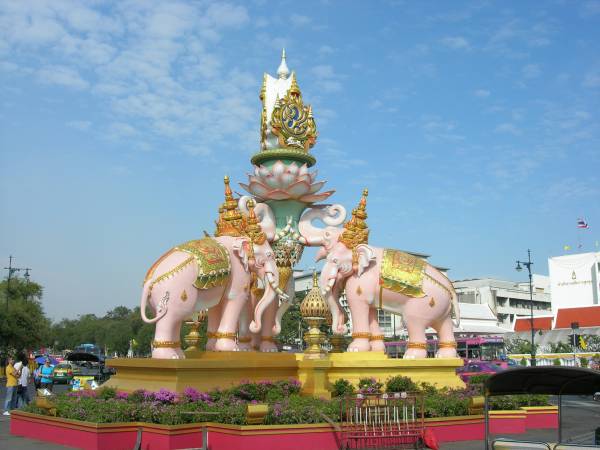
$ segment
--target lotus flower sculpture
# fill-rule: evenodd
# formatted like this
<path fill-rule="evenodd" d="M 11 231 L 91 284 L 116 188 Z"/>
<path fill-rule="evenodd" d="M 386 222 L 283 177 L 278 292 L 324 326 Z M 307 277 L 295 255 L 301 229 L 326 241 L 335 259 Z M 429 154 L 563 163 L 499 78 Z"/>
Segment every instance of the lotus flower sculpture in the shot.
<path fill-rule="evenodd" d="M 295 162 L 287 163 L 278 160 L 270 167 L 263 165 L 255 166 L 254 175 L 249 174 L 249 184 L 239 183 L 242 187 L 254 196 L 260 201 L 275 200 L 296 200 L 305 203 L 312 203 L 322 201 L 334 193 L 334 190 L 316 193 L 322 188 L 326 182 L 322 181 L 315 182 L 317 171 L 309 173 L 307 164 L 299 164 Z"/>

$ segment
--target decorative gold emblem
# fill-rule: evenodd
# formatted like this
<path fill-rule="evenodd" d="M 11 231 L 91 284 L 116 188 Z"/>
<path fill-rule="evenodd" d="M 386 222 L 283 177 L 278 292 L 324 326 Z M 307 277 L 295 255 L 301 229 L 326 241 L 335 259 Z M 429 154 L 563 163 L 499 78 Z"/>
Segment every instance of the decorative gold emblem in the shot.
<path fill-rule="evenodd" d="M 439 342 L 438 343 L 438 348 L 455 348 L 457 347 L 457 343 L 453 341 L 441 341 Z"/>
<path fill-rule="evenodd" d="M 219 209 L 219 218 L 216 222 L 216 227 L 215 236 L 229 236 L 238 237 L 243 235 L 243 231 L 245 227 L 245 220 L 238 208 L 238 202 L 233 198 L 233 194 L 230 185 L 230 180 L 228 176 L 224 176 L 225 194 L 225 201 Z"/>
<path fill-rule="evenodd" d="M 436 302 L 435 301 L 434 297 L 431 297 L 430 301 L 429 302 L 429 306 L 433 308 L 434 307 Z"/>
<path fill-rule="evenodd" d="M 189 298 L 188 297 L 186 290 L 183 290 L 183 291 L 180 297 L 182 301 L 186 302 L 185 301 Z"/>
<path fill-rule="evenodd" d="M 274 134 L 278 137 L 279 143 L 283 148 L 290 147 L 302 149 L 307 152 L 315 144 L 317 136 L 316 124 L 313 117 L 311 105 L 303 105 L 301 92 L 297 84 L 295 73 L 292 73 L 292 81 L 291 86 L 283 99 L 277 99 L 275 103 L 271 118 L 271 127 Z"/>
<path fill-rule="evenodd" d="M 427 349 L 427 345 L 426 343 L 414 342 L 409 342 L 407 346 L 408 349 L 420 349 L 425 350 Z"/>
<path fill-rule="evenodd" d="M 381 334 L 379 335 L 371 335 L 369 340 L 372 341 L 376 341 L 380 340 L 383 341 L 385 337 L 383 337 L 385 336 Z"/>
<path fill-rule="evenodd" d="M 367 216 L 366 209 L 366 204 L 368 193 L 368 189 L 364 189 L 362 195 L 361 199 L 357 208 L 353 209 L 352 213 L 352 217 L 344 226 L 344 230 L 338 239 L 341 242 L 349 249 L 354 250 L 357 245 L 362 244 L 367 244 L 368 242 L 369 230 L 366 223 Z M 353 262 L 357 262 L 355 252 L 353 252 Z"/>
<path fill-rule="evenodd" d="M 356 332 L 351 335 L 353 339 L 359 339 L 361 338 L 370 339 L 372 335 L 371 334 L 370 332 Z"/>
<path fill-rule="evenodd" d="M 398 250 L 384 249 L 382 265 L 380 276 L 380 283 L 382 287 L 411 297 L 424 297 L 425 295 L 422 289 L 424 273 L 427 263 L 422 259 Z"/>

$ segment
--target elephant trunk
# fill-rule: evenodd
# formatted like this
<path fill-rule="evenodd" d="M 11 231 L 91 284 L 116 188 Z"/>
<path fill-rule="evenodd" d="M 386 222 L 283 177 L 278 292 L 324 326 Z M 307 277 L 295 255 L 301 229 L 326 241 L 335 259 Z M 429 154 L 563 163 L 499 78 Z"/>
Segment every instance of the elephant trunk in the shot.
<path fill-rule="evenodd" d="M 265 276 L 264 293 L 260 300 L 257 303 L 254 312 L 254 320 L 250 323 L 249 328 L 252 333 L 260 333 L 262 326 L 262 316 L 267 307 L 275 300 L 278 293 L 273 288 L 270 281 L 267 281 Z"/>
<path fill-rule="evenodd" d="M 320 283 L 322 287 L 322 293 L 326 300 L 330 309 L 332 318 L 332 332 L 335 334 L 342 334 L 346 332 L 344 316 L 344 312 L 339 302 L 339 294 L 340 290 L 338 286 L 335 284 L 338 272 L 337 266 L 334 266 L 329 272 L 327 269 L 327 264 L 322 270 Z"/>
<path fill-rule="evenodd" d="M 152 295 L 149 287 L 150 282 L 146 282 L 148 283 L 144 284 L 141 301 L 141 314 L 142 320 L 146 323 L 155 323 L 163 317 L 167 312 L 167 307 L 165 304 L 165 307 L 160 309 L 159 310 L 154 318 L 150 319 L 146 316 L 147 299 Z"/>
<path fill-rule="evenodd" d="M 295 290 L 292 278 L 291 276 L 292 272 L 291 268 L 280 268 L 280 283 L 286 291 L 288 296 L 288 300 L 283 300 L 279 306 L 275 316 L 275 322 L 272 330 L 274 335 L 280 334 L 281 330 L 281 325 L 282 317 L 292 304 L 292 300 L 295 296 Z"/>
<path fill-rule="evenodd" d="M 313 220 L 318 219 L 330 227 L 335 227 L 343 223 L 346 217 L 346 209 L 341 205 L 325 205 L 318 207 L 314 207 L 306 211 L 302 216 L 299 222 L 298 227 L 300 234 L 300 242 L 309 246 L 313 246 L 324 245 L 328 239 L 326 234 L 328 230 L 324 228 L 317 228 L 312 223 Z"/>

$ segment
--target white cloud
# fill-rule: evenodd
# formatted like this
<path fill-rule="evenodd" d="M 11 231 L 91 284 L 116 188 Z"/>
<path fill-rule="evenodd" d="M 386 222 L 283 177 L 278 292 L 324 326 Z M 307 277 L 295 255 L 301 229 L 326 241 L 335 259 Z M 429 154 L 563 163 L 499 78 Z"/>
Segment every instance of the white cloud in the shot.
<path fill-rule="evenodd" d="M 326 45 L 322 45 L 319 49 L 318 51 L 320 55 L 325 56 L 333 54 L 336 51 L 330 46 Z"/>
<path fill-rule="evenodd" d="M 489 90 L 483 89 L 479 89 L 475 91 L 474 90 L 474 95 L 480 98 L 485 98 L 489 97 L 491 93 Z"/>
<path fill-rule="evenodd" d="M 516 136 L 521 134 L 521 132 L 514 124 L 508 123 L 503 123 L 496 126 L 495 130 L 497 133 L 501 133 L 514 135 Z"/>
<path fill-rule="evenodd" d="M 452 49 L 457 50 L 466 50 L 470 49 L 469 41 L 465 38 L 461 36 L 452 36 L 450 37 L 444 37 L 440 42 L 445 46 Z"/>
<path fill-rule="evenodd" d="M 596 72 L 592 71 L 587 73 L 586 74 L 582 83 L 584 87 L 592 88 L 596 88 L 600 87 L 600 72 L 596 71 Z"/>
<path fill-rule="evenodd" d="M 337 92 L 342 89 L 342 85 L 340 81 L 338 76 L 331 65 L 318 65 L 313 67 L 311 71 L 313 75 L 317 78 L 316 83 L 319 88 L 326 92 Z"/>
<path fill-rule="evenodd" d="M 531 79 L 536 78 L 541 74 L 541 70 L 538 64 L 528 64 L 527 65 L 523 67 L 522 72 L 523 76 L 528 79 Z"/>
<path fill-rule="evenodd" d="M 307 16 L 298 14 L 293 14 L 290 16 L 290 20 L 293 26 L 298 27 L 306 26 L 307 25 L 311 22 L 311 18 Z"/>
<path fill-rule="evenodd" d="M 53 84 L 71 88 L 78 90 L 88 88 L 89 84 L 86 80 L 83 79 L 77 71 L 69 67 L 52 65 L 54 66 L 48 66 L 41 68 L 38 72 L 38 79 L 45 84 Z"/>
<path fill-rule="evenodd" d="M 70 121 L 66 123 L 67 126 L 81 131 L 86 131 L 90 129 L 91 123 L 90 121 L 74 120 L 75 121 Z"/>

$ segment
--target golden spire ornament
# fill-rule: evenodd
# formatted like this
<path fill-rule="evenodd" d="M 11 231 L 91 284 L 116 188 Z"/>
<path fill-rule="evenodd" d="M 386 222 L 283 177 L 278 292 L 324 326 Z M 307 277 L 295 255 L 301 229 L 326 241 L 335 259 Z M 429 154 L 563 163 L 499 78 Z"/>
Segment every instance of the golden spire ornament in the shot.
<path fill-rule="evenodd" d="M 262 230 L 259 224 L 254 210 L 255 204 L 253 200 L 249 200 L 247 203 L 248 211 L 248 215 L 247 222 L 245 230 L 245 234 L 250 238 L 253 244 L 262 245 L 266 240 L 266 234 Z"/>
<path fill-rule="evenodd" d="M 244 218 L 238 207 L 237 201 L 233 198 L 233 194 L 230 185 L 230 180 L 228 176 L 224 176 L 225 194 L 225 201 L 219 209 L 219 218 L 216 224 L 215 236 L 229 236 L 238 237 L 242 235 L 245 227 Z"/>
<path fill-rule="evenodd" d="M 352 211 L 352 217 L 344 226 L 345 229 L 338 240 L 344 244 L 349 249 L 353 249 L 360 244 L 367 244 L 368 242 L 369 229 L 366 223 L 367 216 L 366 209 L 366 205 L 368 193 L 368 189 L 364 189 L 361 199 L 357 208 Z"/>
<path fill-rule="evenodd" d="M 300 306 L 300 311 L 303 318 L 308 324 L 309 329 L 304 335 L 304 339 L 308 347 L 304 353 L 310 357 L 319 357 L 323 353 L 322 346 L 325 339 L 325 335 L 319 328 L 321 324 L 325 322 L 326 316 L 329 311 L 328 305 L 323 298 L 319 286 L 316 270 L 313 274 L 313 286 L 305 297 Z"/>

